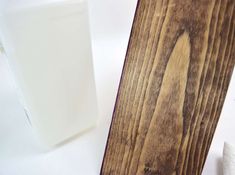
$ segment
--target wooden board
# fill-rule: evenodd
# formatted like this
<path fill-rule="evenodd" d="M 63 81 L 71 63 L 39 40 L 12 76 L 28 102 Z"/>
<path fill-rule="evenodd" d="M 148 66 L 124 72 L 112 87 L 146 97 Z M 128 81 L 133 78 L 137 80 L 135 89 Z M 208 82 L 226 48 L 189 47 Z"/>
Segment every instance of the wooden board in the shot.
<path fill-rule="evenodd" d="M 170 175 L 194 175 L 201 174 L 203 167 L 221 111 L 235 62 L 235 6 L 235 0 L 139 0 L 135 16 L 119 89 L 101 172 L 102 175 L 137 175 L 141 174 Z"/>

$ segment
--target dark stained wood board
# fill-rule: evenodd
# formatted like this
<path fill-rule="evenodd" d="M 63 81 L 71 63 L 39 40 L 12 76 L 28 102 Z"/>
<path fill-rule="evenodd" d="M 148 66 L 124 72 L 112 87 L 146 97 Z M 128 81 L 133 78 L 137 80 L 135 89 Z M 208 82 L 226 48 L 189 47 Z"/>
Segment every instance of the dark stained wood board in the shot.
<path fill-rule="evenodd" d="M 223 105 L 227 90 L 234 66 L 235 60 L 235 0 L 139 0 L 137 7 L 121 79 L 105 153 L 101 171 L 101 175 L 137 175 L 141 174 L 152 175 L 196 175 L 201 174 Z"/>

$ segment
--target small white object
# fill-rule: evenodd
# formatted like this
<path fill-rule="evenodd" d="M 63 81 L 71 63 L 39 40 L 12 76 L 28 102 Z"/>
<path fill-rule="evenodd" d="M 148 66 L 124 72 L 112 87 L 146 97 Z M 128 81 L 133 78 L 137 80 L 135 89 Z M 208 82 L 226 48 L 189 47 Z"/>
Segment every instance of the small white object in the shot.
<path fill-rule="evenodd" d="M 16 83 L 18 87 L 23 105 L 28 114 L 33 127 L 46 145 L 53 146 L 62 142 L 71 137 L 92 127 L 96 124 L 97 116 L 97 106 L 93 68 L 89 28 L 87 0 L 64 0 L 48 2 L 49 1 L 23 0 L 2 0 L 0 3 L 0 38 Z"/>
<path fill-rule="evenodd" d="M 229 144 L 225 142 L 224 144 L 223 155 L 223 171 L 224 175 L 235 175 L 235 148 L 234 146 Z"/>

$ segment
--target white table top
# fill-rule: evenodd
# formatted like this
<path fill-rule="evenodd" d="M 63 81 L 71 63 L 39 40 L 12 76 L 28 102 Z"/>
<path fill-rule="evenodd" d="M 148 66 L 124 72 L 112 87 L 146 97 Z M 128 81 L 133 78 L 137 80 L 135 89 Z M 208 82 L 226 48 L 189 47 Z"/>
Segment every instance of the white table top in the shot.
<path fill-rule="evenodd" d="M 66 144 L 50 151 L 42 150 L 39 146 L 38 141 L 32 133 L 26 117 L 17 99 L 10 75 L 4 59 L 0 58 L 0 175 L 43 175 L 47 174 L 54 175 L 98 175 L 100 170 L 101 165 L 110 123 L 120 77 L 124 59 L 135 8 L 136 0 L 127 1 L 123 0 L 116 1 L 112 0 L 91 0 L 90 4 L 91 24 L 93 51 L 99 108 L 99 123 L 96 128 L 79 136 Z M 222 167 L 221 161 L 223 145 L 225 140 L 235 145 L 235 132 L 231 132 L 235 127 L 235 95 L 235 75 L 234 73 L 229 89 L 222 113 L 210 150 L 203 173 L 205 175 L 221 175 Z"/>

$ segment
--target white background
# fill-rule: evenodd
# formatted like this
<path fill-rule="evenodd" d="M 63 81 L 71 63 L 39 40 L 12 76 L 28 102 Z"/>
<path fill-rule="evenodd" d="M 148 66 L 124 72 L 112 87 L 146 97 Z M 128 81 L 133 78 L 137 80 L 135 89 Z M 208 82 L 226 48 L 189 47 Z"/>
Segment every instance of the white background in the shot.
<path fill-rule="evenodd" d="M 135 9 L 136 0 L 90 0 L 90 14 L 93 52 L 99 109 L 99 125 L 94 129 L 55 149 L 48 151 L 43 150 L 39 145 L 37 138 L 33 135 L 23 110 L 18 102 L 11 78 L 4 59 L 0 56 L 0 175 L 98 175 L 100 170 L 101 165 L 113 109 L 119 81 L 129 37 L 130 31 Z M 206 175 L 222 175 L 221 159 L 224 140 L 235 144 L 235 133 L 233 130 L 235 127 L 235 74 L 232 79 L 224 107 L 206 163 L 203 174 Z"/>

